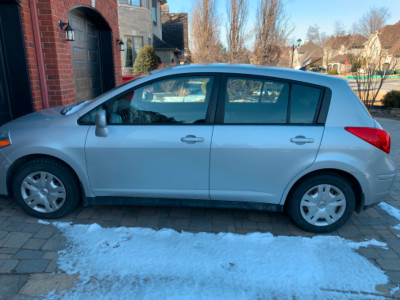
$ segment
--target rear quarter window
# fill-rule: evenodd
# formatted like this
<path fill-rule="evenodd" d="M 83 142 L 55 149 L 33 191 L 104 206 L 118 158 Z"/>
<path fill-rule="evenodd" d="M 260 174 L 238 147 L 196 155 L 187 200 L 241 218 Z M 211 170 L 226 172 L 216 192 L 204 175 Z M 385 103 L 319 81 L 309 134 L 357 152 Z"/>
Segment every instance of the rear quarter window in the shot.
<path fill-rule="evenodd" d="M 322 90 L 319 88 L 308 86 L 296 84 L 292 84 L 291 102 L 290 119 L 290 123 L 299 124 L 313 124 L 314 120 L 317 110 L 319 101 L 321 97 Z"/>

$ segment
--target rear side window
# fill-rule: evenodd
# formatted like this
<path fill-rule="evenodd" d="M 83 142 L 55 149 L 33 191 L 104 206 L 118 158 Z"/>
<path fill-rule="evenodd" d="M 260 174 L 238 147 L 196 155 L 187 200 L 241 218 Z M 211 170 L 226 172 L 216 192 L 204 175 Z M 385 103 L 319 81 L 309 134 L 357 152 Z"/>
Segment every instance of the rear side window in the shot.
<path fill-rule="evenodd" d="M 227 78 L 224 123 L 227 124 L 279 124 L 286 123 L 289 91 L 289 84 L 275 81 L 270 81 L 257 79 L 239 78 Z"/>
<path fill-rule="evenodd" d="M 317 110 L 318 104 L 321 94 L 321 89 L 313 87 L 300 85 L 296 84 L 292 84 L 291 102 L 290 119 L 290 123 L 301 124 L 312 124 Z"/>

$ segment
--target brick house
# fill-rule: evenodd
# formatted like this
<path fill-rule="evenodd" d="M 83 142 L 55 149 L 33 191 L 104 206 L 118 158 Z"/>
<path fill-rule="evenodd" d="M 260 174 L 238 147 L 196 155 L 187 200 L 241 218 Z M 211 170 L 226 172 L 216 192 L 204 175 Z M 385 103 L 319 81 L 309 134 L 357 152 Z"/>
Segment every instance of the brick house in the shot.
<path fill-rule="evenodd" d="M 117 4 L 114 0 L 1 0 L 0 8 L 0 97 L 5 100 L 0 106 L 0 124 L 12 119 L 37 110 L 60 105 L 64 105 L 92 98 L 104 92 L 121 83 L 121 68 L 119 48 L 117 42 L 119 36 Z M 68 22 L 74 33 L 74 41 L 67 41 L 65 29 L 67 24 L 60 27 L 60 22 Z"/>
<path fill-rule="evenodd" d="M 365 43 L 367 39 L 361 35 L 358 34 L 354 35 L 348 35 L 335 37 L 331 36 L 327 42 L 324 47 L 323 60 L 323 66 L 328 70 L 335 69 L 339 75 L 340 74 L 350 71 L 350 61 L 352 57 L 356 57 L 360 55 L 363 51 Z M 348 62 L 347 69 L 346 68 L 346 61 Z"/>
<path fill-rule="evenodd" d="M 400 69 L 400 21 L 395 24 L 386 26 L 376 32 L 369 37 L 365 44 L 365 47 L 362 56 L 366 58 L 367 63 L 370 64 L 380 65 L 384 68 L 384 64 L 390 64 L 393 69 Z"/>

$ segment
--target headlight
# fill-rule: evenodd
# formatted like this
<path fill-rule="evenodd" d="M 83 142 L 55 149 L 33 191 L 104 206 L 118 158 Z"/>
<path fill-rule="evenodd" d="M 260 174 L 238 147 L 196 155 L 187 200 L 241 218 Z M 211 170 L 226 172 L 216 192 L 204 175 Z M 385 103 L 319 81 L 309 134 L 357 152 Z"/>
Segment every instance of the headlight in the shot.
<path fill-rule="evenodd" d="M 9 130 L 1 130 L 0 133 L 0 148 L 2 148 L 11 145 L 11 141 L 9 133 Z"/>

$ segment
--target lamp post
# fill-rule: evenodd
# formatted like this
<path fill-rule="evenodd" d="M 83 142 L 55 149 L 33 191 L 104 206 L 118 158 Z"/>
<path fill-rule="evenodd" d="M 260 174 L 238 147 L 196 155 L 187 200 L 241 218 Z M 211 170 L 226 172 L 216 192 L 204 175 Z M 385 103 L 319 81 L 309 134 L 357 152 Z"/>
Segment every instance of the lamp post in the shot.
<path fill-rule="evenodd" d="M 295 49 L 299 48 L 301 44 L 302 40 L 300 38 L 297 40 L 297 44 L 295 45 L 294 43 L 292 46 L 292 55 L 291 68 L 293 68 L 294 58 L 294 53 Z"/>

